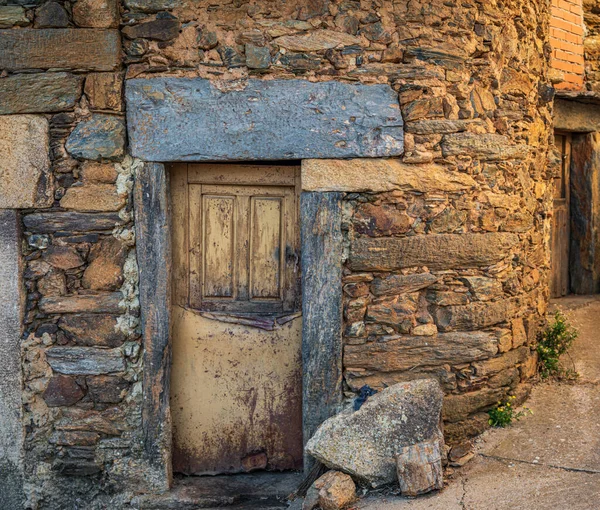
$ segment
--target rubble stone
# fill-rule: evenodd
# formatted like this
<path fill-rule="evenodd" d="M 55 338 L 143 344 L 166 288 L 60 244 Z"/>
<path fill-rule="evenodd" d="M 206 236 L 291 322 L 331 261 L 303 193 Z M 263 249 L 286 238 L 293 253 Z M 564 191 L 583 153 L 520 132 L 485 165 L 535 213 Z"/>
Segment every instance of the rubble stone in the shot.
<path fill-rule="evenodd" d="M 394 385 L 369 398 L 358 411 L 347 410 L 325 421 L 306 445 L 306 451 L 311 455 L 332 469 L 343 471 L 375 487 L 393 482 L 397 478 L 395 456 L 404 447 L 434 438 L 441 438 L 440 415 L 443 394 L 436 380 L 418 380 Z"/>
<path fill-rule="evenodd" d="M 410 497 L 415 497 L 436 490 L 440 490 L 444 488 L 442 462 L 439 440 L 435 439 L 404 447 L 398 453 L 396 457 L 398 478 L 402 495 Z"/>
<path fill-rule="evenodd" d="M 301 510 L 312 510 L 319 507 L 323 510 L 343 510 L 353 503 L 356 499 L 356 487 L 354 482 L 350 476 L 344 473 L 337 471 L 329 471 L 316 480 L 308 491 L 303 505 Z"/>

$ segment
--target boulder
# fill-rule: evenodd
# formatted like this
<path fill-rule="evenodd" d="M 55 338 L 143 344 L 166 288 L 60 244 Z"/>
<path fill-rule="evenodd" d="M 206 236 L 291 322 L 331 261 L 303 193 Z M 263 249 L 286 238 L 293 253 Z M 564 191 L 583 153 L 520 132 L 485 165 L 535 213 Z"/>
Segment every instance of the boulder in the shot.
<path fill-rule="evenodd" d="M 337 471 L 329 471 L 316 480 L 308 491 L 301 510 L 312 510 L 319 507 L 323 510 L 341 510 L 347 507 L 356 500 L 356 487 L 354 482 L 350 476 L 344 473 Z"/>
<path fill-rule="evenodd" d="M 401 491 L 404 496 L 415 497 L 436 490 L 441 490 L 443 487 L 443 473 L 440 444 L 438 440 L 434 439 L 419 444 L 407 446 L 400 451 L 397 457 L 397 473 Z"/>
<path fill-rule="evenodd" d="M 346 410 L 324 422 L 306 445 L 306 452 L 332 469 L 340 470 L 374 487 L 392 483 L 397 480 L 396 465 L 396 457 L 404 447 L 432 439 L 443 440 L 440 425 L 443 393 L 437 381 L 429 379 L 421 379 L 394 385 L 369 398 L 358 411 Z"/>

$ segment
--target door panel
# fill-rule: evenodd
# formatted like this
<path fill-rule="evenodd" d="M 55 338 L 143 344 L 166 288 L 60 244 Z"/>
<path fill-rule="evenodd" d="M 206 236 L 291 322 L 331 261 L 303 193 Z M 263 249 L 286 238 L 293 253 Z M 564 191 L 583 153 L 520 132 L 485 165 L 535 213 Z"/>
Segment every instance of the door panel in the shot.
<path fill-rule="evenodd" d="M 173 217 L 173 297 L 173 360 L 171 382 L 171 405 L 173 420 L 173 470 L 188 474 L 207 474 L 240 472 L 258 468 L 278 470 L 302 468 L 301 363 L 301 329 L 298 255 L 297 196 L 299 169 L 292 167 L 261 167 L 256 165 L 172 165 L 170 169 Z"/>
<path fill-rule="evenodd" d="M 249 469 L 247 465 L 254 456 L 265 459 L 263 467 L 273 470 L 298 469 L 302 467 L 301 390 L 300 352 L 301 316 L 273 331 L 266 331 L 251 326 L 232 324 L 216 321 L 180 307 L 174 310 L 173 353 L 174 364 L 172 376 L 171 401 L 174 429 L 173 471 L 189 474 L 209 474 L 242 472 Z"/>

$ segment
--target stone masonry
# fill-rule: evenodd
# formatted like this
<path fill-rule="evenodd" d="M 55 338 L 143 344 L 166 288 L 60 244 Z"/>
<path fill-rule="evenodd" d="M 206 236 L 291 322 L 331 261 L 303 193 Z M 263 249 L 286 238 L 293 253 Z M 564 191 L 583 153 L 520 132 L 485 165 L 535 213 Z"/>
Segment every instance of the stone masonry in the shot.
<path fill-rule="evenodd" d="M 448 443 L 479 433 L 488 425 L 485 411 L 510 393 L 525 400 L 537 368 L 534 345 L 547 305 L 548 242 L 552 184 L 546 158 L 551 134 L 553 89 L 548 77 L 550 2 L 534 0 L 313 0 L 269 1 L 107 0 L 13 1 L 0 1 L 0 209 L 19 209 L 24 309 L 21 340 L 23 459 L 25 509 L 124 508 L 136 493 L 167 490 L 170 465 L 160 472 L 146 462 L 142 446 L 142 339 L 139 326 L 138 280 L 131 189 L 143 165 L 128 152 L 124 81 L 151 78 L 206 78 L 220 91 L 244 90 L 249 80 L 298 79 L 310 81 L 390 85 L 397 97 L 404 123 L 404 155 L 393 159 L 304 160 L 302 190 L 343 193 L 343 238 L 344 394 L 350 399 L 365 383 L 376 389 L 417 378 L 437 378 L 445 393 L 443 415 Z"/>

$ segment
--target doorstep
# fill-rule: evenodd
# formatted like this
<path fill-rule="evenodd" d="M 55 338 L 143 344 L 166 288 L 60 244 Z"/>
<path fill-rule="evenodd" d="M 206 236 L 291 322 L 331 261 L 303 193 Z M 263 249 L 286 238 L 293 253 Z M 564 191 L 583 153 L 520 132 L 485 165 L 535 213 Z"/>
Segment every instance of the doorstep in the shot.
<path fill-rule="evenodd" d="M 234 510 L 277 510 L 289 507 L 286 499 L 298 486 L 304 478 L 303 473 L 278 473 L 260 472 L 255 473 L 228 475 L 188 477 L 179 477 L 175 479 L 172 489 L 167 493 L 160 495 L 145 495 L 134 498 L 131 503 L 132 507 L 142 510 L 188 510 L 218 508 L 226 508 Z"/>

